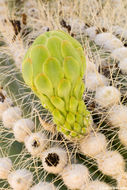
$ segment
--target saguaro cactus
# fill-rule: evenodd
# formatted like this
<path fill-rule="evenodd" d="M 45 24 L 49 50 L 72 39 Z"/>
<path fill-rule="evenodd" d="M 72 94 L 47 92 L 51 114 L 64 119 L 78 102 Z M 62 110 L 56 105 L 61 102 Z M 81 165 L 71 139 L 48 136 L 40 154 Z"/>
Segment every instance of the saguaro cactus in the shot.
<path fill-rule="evenodd" d="M 79 137 L 86 133 L 86 129 L 90 124 L 90 114 L 87 110 L 82 99 L 83 94 L 84 90 L 84 84 L 82 80 L 84 73 L 86 64 L 83 50 L 79 42 L 74 39 L 69 35 L 62 31 L 51 31 L 43 34 L 36 38 L 33 44 L 28 50 L 26 54 L 22 65 L 22 69 L 23 77 L 27 85 L 29 85 L 36 95 L 40 98 L 42 105 L 46 108 L 52 113 L 54 122 L 57 126 L 57 130 L 61 132 L 70 137 Z"/>

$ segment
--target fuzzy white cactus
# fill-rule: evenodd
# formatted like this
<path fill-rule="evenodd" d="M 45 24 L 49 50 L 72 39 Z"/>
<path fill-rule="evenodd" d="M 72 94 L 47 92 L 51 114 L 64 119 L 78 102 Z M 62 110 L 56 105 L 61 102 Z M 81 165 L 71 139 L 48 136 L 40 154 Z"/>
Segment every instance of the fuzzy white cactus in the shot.
<path fill-rule="evenodd" d="M 118 133 L 119 138 L 122 144 L 126 147 L 127 147 L 127 128 L 126 127 L 124 128 L 120 128 L 119 132 Z"/>
<path fill-rule="evenodd" d="M 120 69 L 123 74 L 127 74 L 127 58 L 126 58 L 122 60 L 121 60 L 118 65 Z"/>
<path fill-rule="evenodd" d="M 96 90 L 95 99 L 95 100 L 98 104 L 99 105 L 103 107 L 108 107 L 112 106 L 116 104 L 119 104 L 120 103 L 120 99 L 121 95 L 119 90 L 116 88 L 112 86 L 103 86 L 105 87 L 101 87 Z"/>
<path fill-rule="evenodd" d="M 126 39 L 127 39 L 127 29 L 125 28 L 119 27 L 121 26 L 115 25 L 117 26 L 113 26 L 113 31 L 115 35 L 118 35 Z"/>
<path fill-rule="evenodd" d="M 62 30 L 67 31 L 75 38 L 81 42 L 83 49 L 85 46 L 85 54 L 88 58 L 86 61 L 85 86 L 86 90 L 83 97 L 87 107 L 90 111 L 95 123 L 93 128 L 93 122 L 87 130 L 81 141 L 71 142 L 56 131 L 56 127 L 49 112 L 40 106 L 40 103 L 27 88 L 20 76 L 20 71 L 16 68 L 12 69 L 13 65 L 7 55 L 5 60 L 6 66 L 3 65 L 3 57 L 1 57 L 0 64 L 0 76 L 1 80 L 7 88 L 15 101 L 17 106 L 20 107 L 19 102 L 21 99 L 21 106 L 25 110 L 23 114 L 25 118 L 30 118 L 35 122 L 35 126 L 32 121 L 25 123 L 22 121 L 30 119 L 23 119 L 20 110 L 17 117 L 12 110 L 16 108 L 12 106 L 11 101 L 6 96 L 4 102 L 0 102 L 0 115 L 2 120 L 0 133 L 1 137 L 0 145 L 1 147 L 1 152 L 6 152 L 5 156 L 12 157 L 14 168 L 23 168 L 27 166 L 33 171 L 34 178 L 32 180 L 32 174 L 25 170 L 20 169 L 12 172 L 11 166 L 6 168 L 2 161 L 0 166 L 1 176 L 3 171 L 7 174 L 3 181 L 2 190 L 11 188 L 15 190 L 41 190 L 39 189 L 49 190 L 62 189 L 63 184 L 68 189 L 93 190 L 108 190 L 113 189 L 109 185 L 114 185 L 111 178 L 109 178 L 110 183 L 106 184 L 105 175 L 115 178 L 118 186 L 113 188 L 122 189 L 127 188 L 127 175 L 125 168 L 126 156 L 124 160 L 121 154 L 124 151 L 126 155 L 127 141 L 126 143 L 127 115 L 126 99 L 121 105 L 120 96 L 126 96 L 126 70 L 127 48 L 122 45 L 126 45 L 126 8 L 126 1 L 113 0 L 111 1 L 102 1 L 90 0 L 76 2 L 67 0 L 61 1 L 39 1 L 29 0 L 25 2 L 21 1 L 24 5 L 23 9 L 18 8 L 19 12 L 13 13 L 11 18 L 7 13 L 6 4 L 1 0 L 0 6 L 0 30 L 2 35 L 0 39 L 6 43 L 0 47 L 2 54 L 6 54 L 13 57 L 17 67 L 21 69 L 21 62 L 28 47 L 37 35 L 49 30 Z M 120 148 L 119 154 L 117 151 L 118 147 L 114 140 L 116 137 L 125 147 Z M 87 157 L 92 157 L 96 162 L 98 169 L 92 168 L 93 162 Z M 17 83 L 16 87 L 18 92 L 14 92 L 13 87 L 13 82 Z M 22 151 L 18 155 L 15 148 L 20 149 L 22 145 Z M 100 180 L 99 169 L 104 174 Z M 117 67 L 113 59 L 120 62 Z M 98 180 L 93 181 L 95 172 Z M 119 23 L 119 29 L 112 28 Z M 64 26 L 59 22 L 64 19 Z M 88 169 L 84 164 L 88 162 Z M 8 181 L 10 186 L 7 183 L 7 177 L 9 173 Z M 22 24 L 24 18 L 26 24 Z M 59 49 L 55 43 L 57 50 L 57 54 Z M 23 141 L 26 147 L 24 150 Z M 54 181 L 57 188 L 53 185 Z M 8 79 L 4 81 L 3 77 Z M 18 35 L 16 33 L 19 28 Z M 29 66 L 27 75 L 29 74 Z M 115 86 L 107 86 L 112 84 Z M 118 89 L 114 87 L 118 85 Z M 7 109 L 11 109 L 10 113 Z M 21 146 L 19 142 L 23 142 Z M 79 162 L 82 164 L 74 164 Z M 56 175 L 48 175 L 52 173 Z M 44 182 L 48 180 L 50 183 Z M 90 175 L 88 170 L 90 170 L 91 176 Z M 100 109 L 102 107 L 107 109 Z M 38 133 L 39 130 L 43 131 Z"/>
<path fill-rule="evenodd" d="M 39 182 L 39 183 L 33 186 L 30 190 L 43 190 L 41 189 L 46 190 L 55 190 L 56 189 L 54 185 L 52 183 L 44 182 Z"/>
<path fill-rule="evenodd" d="M 25 169 L 18 169 L 18 170 L 11 172 L 8 177 L 8 181 L 11 187 L 15 190 L 25 190 L 23 189 L 28 190 L 32 184 L 33 176 L 31 172 Z"/>
<path fill-rule="evenodd" d="M 126 47 L 122 47 L 117 49 L 116 49 L 113 51 L 112 52 L 111 57 L 119 61 L 120 61 L 126 58 L 127 56 L 127 48 Z"/>
<path fill-rule="evenodd" d="M 116 49 L 119 48 L 123 47 L 123 42 L 122 44 L 121 40 L 118 40 L 120 39 L 113 37 L 115 38 L 113 38 L 110 40 L 106 40 L 104 44 L 104 49 L 105 49 L 111 52 Z"/>
<path fill-rule="evenodd" d="M 90 91 L 94 91 L 99 87 L 103 86 L 108 85 L 108 80 L 105 76 L 100 74 L 97 72 L 88 72 L 85 77 L 85 84 L 86 88 Z"/>
<path fill-rule="evenodd" d="M 21 119 L 22 113 L 21 109 L 17 107 L 11 107 L 7 109 L 3 112 L 2 117 L 3 125 L 7 128 L 12 128 L 14 124 L 17 120 Z"/>
<path fill-rule="evenodd" d="M 104 32 L 106 33 L 101 33 L 96 35 L 95 39 L 95 43 L 100 46 L 101 46 L 106 50 L 111 52 L 115 50 L 115 49 L 122 48 L 123 48 L 123 43 L 117 38 L 112 34 L 110 33 L 108 33 Z"/>
<path fill-rule="evenodd" d="M 90 178 L 90 175 L 88 170 L 87 167 L 84 166 L 80 164 L 71 164 L 73 165 L 69 165 L 66 167 L 65 168 L 62 173 L 62 177 L 65 184 L 69 189 L 78 189 L 85 188 L 85 186 L 87 186 L 89 182 Z"/>
<path fill-rule="evenodd" d="M 12 166 L 12 162 L 9 158 L 5 157 L 1 158 L 0 159 L 0 179 L 7 179 L 10 172 Z"/>
<path fill-rule="evenodd" d="M 122 156 L 116 151 L 106 151 L 106 152 L 99 155 L 97 159 L 98 167 L 104 174 L 114 177 L 120 176 L 123 171 L 124 171 L 125 167 L 125 162 Z"/>
<path fill-rule="evenodd" d="M 112 107 L 109 112 L 108 119 L 111 124 L 115 127 L 126 128 L 127 126 L 127 107 L 123 105 L 116 105 Z"/>
<path fill-rule="evenodd" d="M 84 190 L 110 190 L 113 188 L 111 186 L 103 182 L 98 181 L 100 180 L 96 180 L 91 182 L 90 182 Z"/>
<path fill-rule="evenodd" d="M 30 119 L 22 119 L 18 120 L 18 121 L 14 123 L 13 130 L 14 135 L 17 141 L 22 142 L 24 142 L 26 136 L 31 134 L 31 133 L 34 128 L 34 124 L 32 120 Z"/>
<path fill-rule="evenodd" d="M 93 26 L 94 27 L 89 27 L 85 30 L 86 34 L 90 37 L 91 40 L 94 40 L 97 34 L 97 28 Z"/>
<path fill-rule="evenodd" d="M 95 39 L 95 43 L 100 46 L 104 46 L 105 42 L 108 40 L 110 40 L 114 38 L 114 36 L 110 33 L 100 33 L 99 35 L 98 33 Z"/>
<path fill-rule="evenodd" d="M 101 133 L 90 133 L 92 134 L 88 135 L 88 137 L 86 137 L 83 139 L 82 140 L 80 143 L 80 149 L 82 153 L 91 157 L 97 157 L 95 156 L 101 153 L 101 152 L 105 152 L 107 144 L 107 142 L 105 136 Z"/>
<path fill-rule="evenodd" d="M 10 98 L 6 98 L 5 96 L 5 99 L 2 95 L 0 103 L 0 119 L 2 119 L 3 112 L 6 110 L 8 109 L 6 108 L 9 108 L 12 104 L 12 102 Z M 3 98 L 2 99 L 2 97 L 3 97 Z"/>
<path fill-rule="evenodd" d="M 118 185 L 117 185 L 119 189 L 126 189 L 127 187 L 127 173 L 126 172 L 122 172 L 121 175 L 120 175 L 116 178 L 117 182 Z"/>
<path fill-rule="evenodd" d="M 71 24 L 72 28 L 71 26 L 71 31 L 76 35 L 84 34 L 85 30 L 85 24 L 82 20 L 77 18 L 78 19 L 74 19 L 70 18 L 68 23 Z"/>

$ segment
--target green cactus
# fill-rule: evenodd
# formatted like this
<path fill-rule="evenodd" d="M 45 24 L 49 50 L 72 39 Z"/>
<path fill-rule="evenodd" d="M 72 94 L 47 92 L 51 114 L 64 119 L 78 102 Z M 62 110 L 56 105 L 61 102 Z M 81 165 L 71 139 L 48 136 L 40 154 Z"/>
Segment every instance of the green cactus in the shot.
<path fill-rule="evenodd" d="M 74 39 L 63 31 L 51 31 L 43 34 L 36 38 L 34 42 L 27 52 L 22 65 L 22 69 L 23 77 L 27 85 L 29 85 L 36 95 L 40 98 L 42 105 L 46 108 L 52 113 L 54 122 L 57 126 L 57 130 L 70 137 L 80 137 L 86 133 L 86 129 L 90 124 L 90 114 L 87 110 L 82 99 L 83 94 L 84 90 L 84 83 L 82 80 L 84 74 L 85 68 L 85 58 L 83 50 L 79 42 Z"/>
<path fill-rule="evenodd" d="M 114 9 L 112 1 L 107 3 L 100 1 L 82 1 L 70 1 L 66 0 L 62 1 L 45 1 L 29 0 L 19 3 L 18 0 L 6 0 L 9 4 L 9 18 L 6 11 L 2 5 L 4 1 L 0 2 L 2 16 L 0 20 L 1 25 L 0 30 L 1 34 L 0 45 L 0 82 L 3 87 L 0 91 L 0 103 L 1 125 L 0 135 L 1 139 L 0 144 L 0 190 L 12 189 L 12 184 L 18 183 L 17 189 L 27 190 L 22 183 L 24 178 L 20 175 L 18 180 L 12 179 L 13 183 L 9 185 L 9 178 L 3 179 L 2 171 L 3 167 L 1 158 L 7 157 L 11 160 L 13 164 L 9 174 L 20 169 L 28 169 L 33 175 L 33 181 L 31 185 L 31 190 L 44 187 L 37 184 L 42 181 L 45 182 L 50 182 L 50 186 L 54 184 L 57 190 L 80 189 L 105 189 L 109 190 L 114 189 L 127 189 L 127 175 L 126 171 L 127 147 L 127 143 L 126 139 L 127 131 L 126 127 L 127 101 L 126 95 L 127 89 L 127 69 L 124 64 L 121 69 L 122 60 L 119 61 L 119 56 L 124 57 L 126 53 L 118 54 L 118 60 L 112 57 L 112 53 L 104 48 L 118 48 L 119 40 L 124 43 L 122 50 L 126 48 L 126 27 L 122 28 L 125 24 L 126 3 L 123 1 L 122 5 Z M 48 145 L 41 153 L 49 151 L 49 155 L 45 157 L 45 161 L 49 160 L 46 167 L 41 157 L 32 153 L 26 145 L 26 141 L 17 141 L 15 123 L 10 129 L 6 128 L 5 122 L 2 118 L 6 103 L 8 96 L 12 101 L 10 108 L 17 106 L 22 110 L 22 119 L 31 119 L 34 123 L 34 129 L 27 135 L 30 137 L 31 133 L 40 132 L 45 134 Z M 102 33 L 114 33 L 114 38 L 106 41 L 107 46 L 101 46 L 96 44 L 95 36 L 98 36 Z M 84 99 L 90 112 L 87 111 L 82 98 L 84 88 L 84 84 L 82 80 L 85 68 L 85 59 L 83 50 L 79 42 L 85 46 L 89 64 L 86 70 L 85 83 L 86 90 Z M 68 141 L 60 135 L 54 135 L 54 131 L 49 129 L 52 119 L 49 115 L 48 109 L 51 113 L 58 128 L 69 140 L 73 135 L 72 142 Z M 60 158 L 56 148 L 53 155 L 50 151 L 54 146 L 63 149 L 68 156 L 68 161 L 66 164 L 64 158 Z M 34 42 L 26 54 L 23 63 L 23 74 L 26 84 L 24 82 L 20 72 L 21 64 L 25 51 L 36 36 L 39 36 Z M 35 151 L 41 146 L 41 137 L 29 143 Z M 90 113 L 93 119 L 91 130 L 87 136 L 87 128 L 90 124 Z M 72 34 L 75 39 L 61 31 L 51 31 L 52 30 L 59 30 L 59 28 Z M 89 176 L 90 180 L 81 187 L 81 182 Z M 89 172 L 82 176 L 84 170 L 82 166 L 88 167 Z M 26 14 L 26 24 L 23 24 L 22 12 Z M 21 30 L 16 36 L 16 28 L 21 24 Z M 66 169 L 58 164 L 64 161 Z M 62 172 L 55 174 L 58 166 Z M 42 107 L 39 100 L 34 95 L 35 93 L 42 102 Z M 8 120 L 11 114 L 7 114 L 5 120 Z M 11 24 L 13 20 L 19 22 L 15 22 L 15 27 Z M 77 141 L 77 137 L 82 137 L 83 134 L 83 138 Z M 115 86 L 116 90 L 112 91 L 106 89 L 113 89 Z M 112 103 L 107 107 L 105 103 Z M 102 102 L 97 94 L 101 95 Z M 121 99 L 118 91 L 122 93 Z M 117 23 L 121 28 L 115 26 Z M 112 112 L 112 105 L 115 106 Z M 55 171 L 52 170 L 55 164 Z M 43 33 L 47 30 L 51 32 Z M 40 36 L 40 32 L 45 34 Z M 31 89 L 35 92 L 31 93 Z M 61 174 L 65 172 L 65 176 Z M 5 95 L 2 90 L 5 90 Z M 49 171 L 49 164 L 51 168 Z M 18 133 L 20 133 L 20 127 Z"/>

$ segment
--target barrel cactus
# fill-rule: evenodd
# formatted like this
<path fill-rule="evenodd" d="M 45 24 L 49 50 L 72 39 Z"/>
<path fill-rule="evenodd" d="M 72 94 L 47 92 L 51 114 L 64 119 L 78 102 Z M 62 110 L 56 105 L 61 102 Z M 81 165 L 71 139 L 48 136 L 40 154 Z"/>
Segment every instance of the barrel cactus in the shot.
<path fill-rule="evenodd" d="M 66 33 L 62 31 L 51 31 L 43 34 L 36 38 L 32 45 L 28 50 L 26 54 L 22 65 L 22 69 L 23 77 L 27 85 L 29 85 L 36 95 L 40 98 L 42 105 L 46 108 L 52 113 L 54 122 L 57 126 L 57 130 L 62 133 L 69 137 L 75 137 L 79 138 L 86 133 L 86 128 L 88 128 L 90 124 L 90 114 L 87 110 L 82 99 L 83 94 L 84 90 L 84 83 L 82 80 L 84 73 L 86 65 L 85 56 L 82 47 L 79 42 Z"/>
<path fill-rule="evenodd" d="M 96 0 L 59 1 L 55 0 L 0 0 L 0 111 L 0 189 L 5 190 L 9 189 L 18 190 L 82 190 L 116 190 L 127 189 L 127 92 L 127 30 L 125 27 L 127 4 L 125 0 L 100 1 Z M 83 49 L 85 46 L 85 56 Z"/>

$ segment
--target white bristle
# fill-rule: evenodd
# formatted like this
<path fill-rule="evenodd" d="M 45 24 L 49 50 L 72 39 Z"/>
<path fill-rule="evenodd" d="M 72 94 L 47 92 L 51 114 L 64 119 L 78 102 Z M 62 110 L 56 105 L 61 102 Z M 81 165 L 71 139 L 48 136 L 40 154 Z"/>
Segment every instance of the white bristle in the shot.
<path fill-rule="evenodd" d="M 8 181 L 11 187 L 15 190 L 28 190 L 32 184 L 33 176 L 31 172 L 25 169 L 19 169 L 15 171 L 10 173 L 8 177 Z"/>
<path fill-rule="evenodd" d="M 83 166 L 85 165 L 79 164 L 71 164 L 73 165 L 69 165 L 63 170 L 62 175 L 63 180 L 64 184 L 69 188 L 67 189 L 81 189 L 83 188 L 84 190 L 85 186 L 87 186 L 88 185 L 90 178 L 89 172 L 87 168 L 88 167 Z"/>
<path fill-rule="evenodd" d="M 103 86 L 108 85 L 108 80 L 105 76 L 98 73 L 99 72 L 93 73 L 95 72 L 91 72 L 87 73 L 87 74 L 85 78 L 85 84 L 86 88 L 90 91 L 94 91 L 99 87 Z"/>
<path fill-rule="evenodd" d="M 123 59 L 127 58 L 127 48 L 125 47 L 121 47 L 123 48 L 119 48 L 112 51 L 111 57 L 119 61 L 123 60 Z"/>
<path fill-rule="evenodd" d="M 120 128 L 119 132 L 118 133 L 119 138 L 122 144 L 127 147 L 127 128 Z"/>
<path fill-rule="evenodd" d="M 104 46 L 105 42 L 105 41 L 110 40 L 114 38 L 114 37 L 115 36 L 110 33 L 105 33 L 107 32 L 103 33 L 97 34 L 95 39 L 95 43 L 100 46 Z"/>
<path fill-rule="evenodd" d="M 123 128 L 127 127 L 127 107 L 123 105 L 116 105 L 114 106 L 113 106 L 109 112 L 108 119 L 111 124 L 115 127 L 118 127 Z"/>
<path fill-rule="evenodd" d="M 3 112 L 2 119 L 4 126 L 4 127 L 8 128 L 12 128 L 14 124 L 17 120 L 21 119 L 22 112 L 20 108 L 16 107 L 13 107 L 9 108 Z"/>
<path fill-rule="evenodd" d="M 118 65 L 120 69 L 123 74 L 127 74 L 127 58 L 126 58 L 122 60 L 121 60 Z"/>
<path fill-rule="evenodd" d="M 51 183 L 45 182 L 42 182 L 38 183 L 38 184 L 33 186 L 30 190 L 56 190 L 55 186 Z"/>
<path fill-rule="evenodd" d="M 63 171 L 64 167 L 66 166 L 68 161 L 67 154 L 65 150 L 59 147 L 53 147 L 48 149 L 42 153 L 42 163 L 45 170 L 50 173 L 59 174 Z"/>
<path fill-rule="evenodd" d="M 88 156 L 93 157 L 94 157 L 103 151 L 107 150 L 106 149 L 107 143 L 105 136 L 101 133 L 95 133 L 97 134 L 91 133 L 89 136 L 84 138 L 80 143 L 80 149 L 82 153 Z"/>
<path fill-rule="evenodd" d="M 40 155 L 42 152 L 46 147 L 48 143 L 47 138 L 45 134 L 41 132 L 36 132 L 38 133 L 32 133 L 26 137 L 24 143 L 25 141 L 25 145 L 29 153 L 34 156 L 40 156 Z"/>
<path fill-rule="evenodd" d="M 94 40 L 97 34 L 97 28 L 93 26 L 94 27 L 90 27 L 85 30 L 86 34 L 88 35 L 91 40 Z"/>
<path fill-rule="evenodd" d="M 125 168 L 125 163 L 122 156 L 116 151 L 107 151 L 105 152 L 100 154 L 100 156 L 98 156 L 97 161 L 99 170 L 103 172 L 105 175 L 109 175 L 110 176 L 115 177 L 121 174 L 121 172 L 123 172 Z"/>
<path fill-rule="evenodd" d="M 0 179 L 7 179 L 8 176 L 12 166 L 12 163 L 10 159 L 6 157 L 4 158 L 0 158 Z"/>
<path fill-rule="evenodd" d="M 121 96 L 120 91 L 116 88 L 112 86 L 103 86 L 105 87 L 101 87 L 96 90 L 95 99 L 95 100 L 99 105 L 103 107 L 107 107 L 111 106 L 115 104 L 118 104 L 120 102 L 120 98 Z"/>
<path fill-rule="evenodd" d="M 31 134 L 31 132 L 34 128 L 34 124 L 32 120 L 30 119 L 22 119 L 18 120 L 18 121 L 14 123 L 13 130 L 14 135 L 17 141 L 22 142 L 24 142 L 26 136 L 30 134 Z"/>
<path fill-rule="evenodd" d="M 97 180 L 95 181 L 90 182 L 86 188 L 83 190 L 111 190 L 112 189 L 111 186 L 110 186 L 107 184 L 103 182 Z"/>

